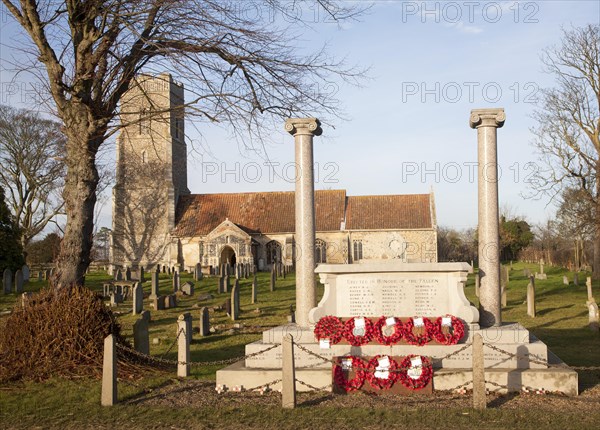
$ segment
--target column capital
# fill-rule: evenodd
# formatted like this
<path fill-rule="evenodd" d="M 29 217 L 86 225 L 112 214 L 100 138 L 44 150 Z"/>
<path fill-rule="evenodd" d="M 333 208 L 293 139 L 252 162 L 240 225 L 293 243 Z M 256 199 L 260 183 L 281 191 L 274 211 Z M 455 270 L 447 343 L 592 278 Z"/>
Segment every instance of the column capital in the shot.
<path fill-rule="evenodd" d="M 285 123 L 285 130 L 294 136 L 299 135 L 309 135 L 320 136 L 322 133 L 321 125 L 320 121 L 316 118 L 288 118 Z"/>
<path fill-rule="evenodd" d="M 501 128 L 504 124 L 506 118 L 504 108 L 489 108 L 487 109 L 473 109 L 470 114 L 469 123 L 471 128 L 488 127 L 492 127 Z"/>

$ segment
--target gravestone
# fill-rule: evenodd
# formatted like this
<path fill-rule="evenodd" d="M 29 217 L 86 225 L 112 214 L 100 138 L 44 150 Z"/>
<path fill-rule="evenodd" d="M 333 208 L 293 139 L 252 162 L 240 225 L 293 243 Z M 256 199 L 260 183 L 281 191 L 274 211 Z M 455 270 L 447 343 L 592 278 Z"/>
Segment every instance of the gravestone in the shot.
<path fill-rule="evenodd" d="M 229 298 L 223 303 L 226 314 L 230 317 L 232 317 L 232 308 L 231 299 Z"/>
<path fill-rule="evenodd" d="M 174 294 L 169 294 L 171 295 L 164 296 L 165 309 L 169 308 L 173 308 L 177 307 L 177 302 L 176 295 Z"/>
<path fill-rule="evenodd" d="M 114 307 L 115 306 L 123 302 L 123 296 L 122 294 L 117 292 L 114 292 L 110 294 L 110 305 Z"/>
<path fill-rule="evenodd" d="M 43 273 L 42 271 L 38 271 L 37 274 L 38 282 L 43 280 Z"/>
<path fill-rule="evenodd" d="M 251 303 L 253 304 L 257 303 L 257 278 L 256 274 L 253 275 L 252 288 L 252 299 Z"/>
<path fill-rule="evenodd" d="M 587 277 L 586 282 L 587 291 L 588 301 L 593 301 L 594 299 L 592 291 L 592 279 L 591 277 Z"/>
<path fill-rule="evenodd" d="M 578 273 L 575 273 L 574 276 L 574 286 L 579 286 L 579 282 Z"/>
<path fill-rule="evenodd" d="M 158 311 L 159 310 L 164 310 L 165 308 L 165 296 L 156 296 L 156 297 L 152 299 L 152 304 L 154 309 Z"/>
<path fill-rule="evenodd" d="M 523 271 L 523 275 L 525 278 L 529 278 L 531 276 L 531 272 L 530 269 L 526 268 Z"/>
<path fill-rule="evenodd" d="M 508 274 L 508 270 L 505 266 L 501 266 L 500 274 L 501 294 L 501 306 L 506 308 L 507 304 L 507 296 Z"/>
<path fill-rule="evenodd" d="M 590 329 L 594 331 L 599 331 L 600 329 L 600 320 L 599 309 L 597 303 L 594 301 L 589 301 L 588 303 L 589 325 Z"/>
<path fill-rule="evenodd" d="M 195 265 L 194 274 L 194 279 L 195 281 L 199 281 L 202 280 L 202 272 L 201 265 L 202 264 L 198 263 Z"/>
<path fill-rule="evenodd" d="M 563 276 L 563 284 L 565 285 L 569 285 L 569 281 L 567 276 L 565 276 L 567 275 Z"/>
<path fill-rule="evenodd" d="M 139 352 L 143 354 L 150 355 L 149 328 L 150 316 L 150 312 L 146 310 L 146 311 L 141 312 L 141 317 L 135 322 L 133 326 L 134 344 L 134 349 Z"/>
<path fill-rule="evenodd" d="M 540 263 L 540 274 L 544 275 L 544 261 L 545 260 L 541 259 L 539 265 Z"/>
<path fill-rule="evenodd" d="M 275 289 L 276 279 L 276 273 L 275 266 L 273 266 L 273 268 L 271 272 L 270 283 L 270 290 L 272 293 Z"/>
<path fill-rule="evenodd" d="M 119 281 L 123 280 L 123 276 L 121 270 L 122 269 L 117 269 L 115 276 L 115 280 Z"/>
<path fill-rule="evenodd" d="M 15 276 L 15 293 L 20 294 L 23 292 L 24 280 L 23 273 L 21 269 L 20 269 L 16 271 Z"/>
<path fill-rule="evenodd" d="M 173 284 L 173 293 L 176 293 L 180 288 L 180 279 L 179 274 L 178 272 L 174 270 L 173 273 L 172 286 Z"/>
<path fill-rule="evenodd" d="M 125 279 L 126 281 L 130 281 L 132 280 L 131 275 L 131 270 L 128 266 L 125 271 Z"/>
<path fill-rule="evenodd" d="M 136 282 L 133 288 L 133 315 L 138 314 L 142 312 L 143 310 L 143 289 L 142 285 L 138 282 Z"/>
<path fill-rule="evenodd" d="M 218 294 L 223 294 L 225 291 L 225 277 L 224 275 L 220 275 L 218 282 Z"/>
<path fill-rule="evenodd" d="M 157 268 L 157 271 L 152 272 L 151 277 L 151 290 L 150 299 L 155 299 L 159 294 L 159 273 Z"/>
<path fill-rule="evenodd" d="M 52 271 L 48 269 L 48 270 L 45 271 L 45 280 L 48 281 L 50 280 L 52 273 Z"/>
<path fill-rule="evenodd" d="M 21 299 L 22 307 L 25 308 L 28 304 L 32 296 L 32 293 L 30 292 L 26 292 L 21 295 Z"/>
<path fill-rule="evenodd" d="M 23 274 L 23 278 L 24 282 L 29 282 L 30 278 L 30 270 L 28 266 L 27 265 L 23 265 L 21 269 L 21 270 Z"/>
<path fill-rule="evenodd" d="M 200 328 L 199 332 L 200 336 L 206 336 L 210 335 L 209 309 L 206 307 L 202 307 L 200 311 Z"/>
<path fill-rule="evenodd" d="M 194 283 L 189 281 L 188 281 L 182 285 L 181 290 L 183 293 L 184 294 L 189 296 L 194 295 Z"/>
<path fill-rule="evenodd" d="M 530 281 L 527 286 L 527 313 L 531 318 L 535 318 L 536 314 L 535 293 L 535 278 L 530 276 Z"/>
<path fill-rule="evenodd" d="M 231 319 L 235 321 L 239 318 L 240 308 L 239 282 L 237 278 L 231 291 Z"/>
<path fill-rule="evenodd" d="M 10 269 L 6 268 L 3 273 L 3 290 L 4 294 L 10 294 L 12 290 L 12 273 Z"/>
<path fill-rule="evenodd" d="M 223 292 L 226 293 L 230 292 L 231 288 L 229 271 L 227 270 L 226 270 L 223 284 L 223 288 L 224 288 Z"/>

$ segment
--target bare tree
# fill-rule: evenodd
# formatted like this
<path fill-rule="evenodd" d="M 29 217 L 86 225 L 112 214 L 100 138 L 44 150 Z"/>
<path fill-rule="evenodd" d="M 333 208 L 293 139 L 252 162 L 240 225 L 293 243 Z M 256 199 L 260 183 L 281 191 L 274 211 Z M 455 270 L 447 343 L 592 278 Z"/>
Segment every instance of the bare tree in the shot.
<path fill-rule="evenodd" d="M 108 137 L 117 131 L 115 120 L 122 96 L 135 82 L 134 78 L 139 72 L 154 73 L 175 69 L 192 97 L 186 112 L 208 121 L 227 123 L 237 132 L 247 131 L 250 136 L 262 136 L 266 127 L 279 118 L 295 115 L 335 114 L 339 103 L 326 85 L 340 78 L 354 83 L 361 72 L 330 57 L 324 49 L 310 54 L 297 46 L 299 32 L 315 18 L 315 5 L 320 12 L 319 18 L 336 21 L 353 18 L 364 9 L 359 3 L 328 0 L 320 0 L 308 2 L 301 1 L 265 0 L 258 2 L 210 0 L 65 0 L 1 0 L 32 43 L 24 51 L 30 54 L 32 72 L 46 85 L 56 114 L 62 120 L 67 138 L 66 181 L 63 194 L 67 219 L 55 281 L 59 288 L 81 283 L 90 259 L 93 231 L 93 214 L 99 177 L 96 161 L 98 151 Z M 248 3 L 253 7 L 250 12 L 242 10 Z"/>
<path fill-rule="evenodd" d="M 566 188 L 578 189 L 577 197 L 587 203 L 593 215 L 591 228 L 594 232 L 594 254 L 593 277 L 600 280 L 600 25 L 589 25 L 585 27 L 563 30 L 562 45 L 545 50 L 542 59 L 548 73 L 555 76 L 556 86 L 542 91 L 539 107 L 534 116 L 538 126 L 533 130 L 536 136 L 535 144 L 540 154 L 543 167 L 539 171 L 533 185 L 537 193 L 549 195 L 553 198 Z"/>
<path fill-rule="evenodd" d="M 21 244 L 24 249 L 30 241 L 62 212 L 63 203 L 60 193 L 62 189 L 65 169 L 62 160 L 65 148 L 65 137 L 59 123 L 41 118 L 37 113 L 23 110 L 17 110 L 7 106 L 0 106 L 0 171 L 0 184 L 5 188 L 7 202 L 13 213 L 21 233 Z"/>

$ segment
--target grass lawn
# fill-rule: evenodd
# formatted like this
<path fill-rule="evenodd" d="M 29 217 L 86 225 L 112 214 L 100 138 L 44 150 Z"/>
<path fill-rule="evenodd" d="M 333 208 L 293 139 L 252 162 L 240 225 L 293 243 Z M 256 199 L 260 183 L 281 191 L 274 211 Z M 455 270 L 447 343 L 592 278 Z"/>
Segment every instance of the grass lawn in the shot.
<path fill-rule="evenodd" d="M 68 380 L 56 379 L 41 383 L 16 383 L 0 386 L 0 428 L 112 428 L 116 427 L 141 428 L 260 428 L 271 426 L 286 428 L 477 428 L 596 428 L 600 417 L 600 372 L 580 372 L 582 395 L 574 400 L 558 396 L 490 396 L 490 409 L 478 413 L 469 408 L 470 396 L 441 393 L 432 398 L 419 396 L 413 398 L 377 397 L 361 394 L 350 396 L 335 396 L 328 393 L 299 394 L 300 407 L 293 411 L 281 410 L 279 394 L 235 393 L 216 394 L 214 390 L 215 366 L 192 367 L 192 378 L 181 382 L 174 377 L 175 373 L 157 372 L 137 381 L 119 381 L 119 405 L 105 409 L 99 405 L 100 381 L 88 379 Z M 527 281 L 523 275 L 525 266 L 537 271 L 536 266 L 515 263 L 511 269 L 506 308 L 502 311 L 504 321 L 519 321 L 568 364 L 576 366 L 600 366 L 600 337 L 587 328 L 585 275 L 580 274 L 580 287 L 562 285 L 562 275 L 567 274 L 572 282 L 573 274 L 558 268 L 547 267 L 548 281 L 536 280 L 537 318 L 527 317 L 525 301 Z M 212 361 L 243 355 L 245 345 L 260 338 L 265 328 L 286 323 L 290 307 L 295 301 L 293 276 L 278 281 L 276 291 L 269 292 L 269 273 L 259 274 L 258 304 L 251 304 L 251 280 L 241 280 L 241 329 L 236 329 L 224 311 L 210 311 L 210 322 L 217 332 L 205 338 L 194 337 L 191 346 L 192 361 Z M 214 307 L 222 304 L 228 295 L 217 295 L 217 278 L 206 278 L 197 284 L 194 298 L 180 298 L 177 308 L 153 313 L 150 327 L 151 353 L 162 357 L 175 340 L 177 316 L 183 312 L 191 312 L 197 327 L 200 306 Z M 136 318 L 131 313 L 131 300 L 115 308 L 125 335 L 131 338 L 131 328 Z M 103 282 L 109 279 L 104 273 L 93 273 L 86 277 L 88 287 L 101 292 Z M 0 315 L 10 309 L 18 299 L 13 295 L 0 295 Z M 161 294 L 172 290 L 170 277 L 161 274 Z M 465 290 L 468 298 L 477 306 L 472 276 Z M 25 291 L 36 291 L 45 286 L 45 282 L 31 281 Z M 197 297 L 209 291 L 214 299 L 199 302 Z M 164 358 L 177 359 L 175 347 Z M 191 279 L 191 275 L 183 273 L 181 283 Z M 0 330 L 4 330 L 5 317 L 0 316 Z M 149 293 L 150 281 L 145 283 L 145 291 Z M 600 288 L 594 284 L 596 295 L 600 295 Z M 317 294 L 322 295 L 322 285 Z"/>

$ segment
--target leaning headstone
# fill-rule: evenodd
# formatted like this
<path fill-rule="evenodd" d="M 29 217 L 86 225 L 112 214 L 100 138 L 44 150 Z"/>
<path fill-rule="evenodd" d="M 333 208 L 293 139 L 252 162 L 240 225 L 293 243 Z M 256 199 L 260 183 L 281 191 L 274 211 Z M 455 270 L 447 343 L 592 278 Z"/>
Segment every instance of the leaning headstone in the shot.
<path fill-rule="evenodd" d="M 181 286 L 181 291 L 186 295 L 190 295 L 188 296 L 194 295 L 194 283 L 189 281 L 188 281 Z"/>
<path fill-rule="evenodd" d="M 234 322 L 239 318 L 240 306 L 239 284 L 239 280 L 237 278 L 231 291 L 231 318 Z"/>
<path fill-rule="evenodd" d="M 143 310 L 143 289 L 142 285 L 138 282 L 136 282 L 134 287 L 133 290 L 133 315 L 138 314 L 142 312 Z"/>
<path fill-rule="evenodd" d="M 530 281 L 527 287 L 527 313 L 531 318 L 535 318 L 536 314 L 535 293 L 535 278 L 530 276 Z"/>
<path fill-rule="evenodd" d="M 6 268 L 3 273 L 3 290 L 4 294 L 10 294 L 12 290 L 12 273 L 10 269 Z"/>
<path fill-rule="evenodd" d="M 600 317 L 598 305 L 594 300 L 588 302 L 589 324 L 590 329 L 594 331 L 599 331 L 600 329 Z"/>
<path fill-rule="evenodd" d="M 574 286 L 579 286 L 579 284 L 578 273 L 575 273 L 574 276 Z"/>
<path fill-rule="evenodd" d="M 569 281 L 567 276 L 565 276 L 567 275 L 563 276 L 563 284 L 565 285 L 569 285 Z"/>
<path fill-rule="evenodd" d="M 159 273 L 158 271 L 154 271 L 151 275 L 151 290 L 150 299 L 152 299 L 156 298 L 159 294 Z"/>
<path fill-rule="evenodd" d="M 23 265 L 21 269 L 21 270 L 23 274 L 23 278 L 24 282 L 29 282 L 30 278 L 30 270 L 28 266 L 27 265 Z"/>
<path fill-rule="evenodd" d="M 109 335 L 104 340 L 103 374 L 102 379 L 101 406 L 111 406 L 117 403 L 117 368 L 116 341 L 114 335 Z"/>
<path fill-rule="evenodd" d="M 276 273 L 275 266 L 273 266 L 273 268 L 271 272 L 270 283 L 270 290 L 272 293 L 275 289 L 276 279 Z"/>
<path fill-rule="evenodd" d="M 150 351 L 149 343 L 149 332 L 150 312 L 146 310 L 146 311 L 141 312 L 141 317 L 135 322 L 133 326 L 134 344 L 134 349 L 142 354 L 149 355 Z"/>
<path fill-rule="evenodd" d="M 257 302 L 257 279 L 256 274 L 253 275 L 252 288 L 252 304 L 258 303 Z"/>
<path fill-rule="evenodd" d="M 210 335 L 210 330 L 209 311 L 207 307 L 202 307 L 200 311 L 200 330 L 199 332 L 200 336 L 206 336 Z"/>
<path fill-rule="evenodd" d="M 15 293 L 20 294 L 23 292 L 24 279 L 22 270 L 18 269 L 15 273 Z"/>

